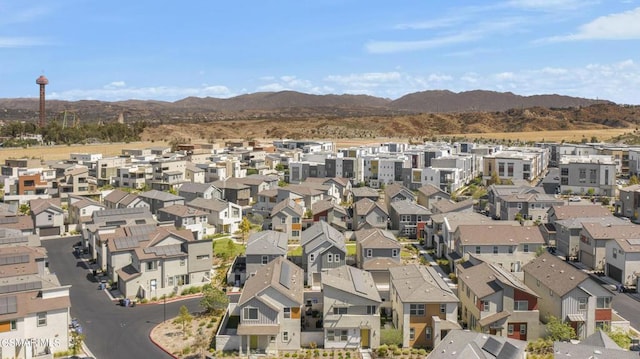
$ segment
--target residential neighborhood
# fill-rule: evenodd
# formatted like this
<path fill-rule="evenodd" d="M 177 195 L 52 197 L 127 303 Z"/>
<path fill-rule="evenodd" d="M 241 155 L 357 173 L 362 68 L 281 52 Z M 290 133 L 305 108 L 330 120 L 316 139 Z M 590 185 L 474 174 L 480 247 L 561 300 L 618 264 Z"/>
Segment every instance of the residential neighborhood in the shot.
<path fill-rule="evenodd" d="M 627 161 L 619 164 L 608 143 L 575 144 L 590 148 L 589 156 L 573 154 L 571 144 L 543 142 L 524 145 L 464 142 L 380 143 L 340 149 L 331 141 L 282 140 L 269 143 L 250 141 L 123 150 L 119 156 L 105 157 L 99 153 L 74 153 L 66 160 L 41 162 L 33 159 L 7 159 L 2 167 L 3 201 L 0 205 L 0 270 L 0 342 L 5 338 L 56 338 L 56 344 L 43 343 L 0 351 L 0 358 L 50 358 L 69 352 L 77 329 L 71 313 L 74 287 L 62 283 L 49 268 L 60 258 L 49 258 L 43 245 L 77 237 L 67 253 L 97 289 L 116 304 L 148 305 L 187 298 L 193 288 L 214 287 L 224 292 L 228 300 L 211 332 L 209 352 L 231 352 L 241 356 L 276 356 L 305 349 L 354 350 L 360 358 L 392 347 L 420 350 L 429 358 L 525 358 L 532 345 L 550 337 L 555 322 L 574 333 L 564 340 L 550 340 L 547 351 L 577 358 L 589 351 L 614 352 L 637 348 L 612 346 L 607 335 L 620 332 L 637 345 L 639 314 L 614 304 L 621 297 L 640 308 L 640 270 L 639 183 Z M 640 148 L 614 146 L 626 156 Z M 488 356 L 470 356 L 473 351 Z"/>

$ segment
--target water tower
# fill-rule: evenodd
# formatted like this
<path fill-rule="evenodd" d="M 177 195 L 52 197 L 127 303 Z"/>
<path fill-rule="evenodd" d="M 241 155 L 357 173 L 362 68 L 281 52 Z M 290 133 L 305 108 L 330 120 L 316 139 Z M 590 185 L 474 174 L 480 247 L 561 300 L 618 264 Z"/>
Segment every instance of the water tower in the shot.
<path fill-rule="evenodd" d="M 47 78 L 43 75 L 42 75 L 36 79 L 36 84 L 40 85 L 39 106 L 39 127 L 44 127 L 46 122 L 45 109 L 45 87 L 49 82 Z"/>

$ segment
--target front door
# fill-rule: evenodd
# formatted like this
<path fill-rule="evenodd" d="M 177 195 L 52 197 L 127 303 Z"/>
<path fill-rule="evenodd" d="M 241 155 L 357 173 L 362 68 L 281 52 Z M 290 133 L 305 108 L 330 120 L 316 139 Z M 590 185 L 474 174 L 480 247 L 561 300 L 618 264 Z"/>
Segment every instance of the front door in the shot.
<path fill-rule="evenodd" d="M 254 335 L 251 335 L 250 338 L 250 348 L 251 350 L 259 348 L 258 347 L 258 336 Z"/>
<path fill-rule="evenodd" d="M 370 347 L 370 340 L 369 336 L 370 334 L 370 330 L 368 329 L 361 329 L 360 333 L 361 337 L 361 347 L 366 349 Z"/>

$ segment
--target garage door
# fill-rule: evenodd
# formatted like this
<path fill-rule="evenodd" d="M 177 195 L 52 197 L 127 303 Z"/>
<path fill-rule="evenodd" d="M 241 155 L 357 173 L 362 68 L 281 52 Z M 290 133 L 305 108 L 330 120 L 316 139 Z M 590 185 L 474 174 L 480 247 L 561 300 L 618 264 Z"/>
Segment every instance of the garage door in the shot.
<path fill-rule="evenodd" d="M 585 251 L 580 251 L 580 262 L 584 264 L 590 268 L 594 268 L 594 263 L 593 256 L 592 254 Z"/>
<path fill-rule="evenodd" d="M 607 266 L 607 272 L 609 277 L 617 281 L 622 283 L 622 270 L 608 263 Z"/>
<path fill-rule="evenodd" d="M 52 227 L 48 228 L 41 228 L 39 232 L 40 234 L 40 236 L 50 236 L 59 235 L 60 233 L 60 228 L 58 227 Z"/>

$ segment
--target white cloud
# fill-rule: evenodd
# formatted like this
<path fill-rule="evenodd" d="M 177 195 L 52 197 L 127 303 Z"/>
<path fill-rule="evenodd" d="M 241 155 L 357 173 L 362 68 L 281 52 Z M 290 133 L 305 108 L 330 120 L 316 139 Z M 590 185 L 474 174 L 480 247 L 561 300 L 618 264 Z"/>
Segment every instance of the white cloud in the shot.
<path fill-rule="evenodd" d="M 356 88 L 363 88 L 378 87 L 381 83 L 398 82 L 403 76 L 398 72 L 369 72 L 371 73 L 366 73 L 343 75 L 330 75 L 324 78 L 325 81 L 339 84 L 345 86 Z"/>
<path fill-rule="evenodd" d="M 508 6 L 527 9 L 540 10 L 565 10 L 581 8 L 594 2 L 593 1 L 579 0 L 512 0 L 507 2 Z"/>
<path fill-rule="evenodd" d="M 286 87 L 283 85 L 279 83 L 272 83 L 268 84 L 257 87 L 257 91 L 260 92 L 276 92 L 288 90 L 292 90 L 291 89 Z"/>
<path fill-rule="evenodd" d="M 399 24 L 393 27 L 396 29 L 403 30 L 413 30 L 432 29 L 450 27 L 458 24 L 465 20 L 464 16 L 457 15 L 457 16 L 448 17 L 430 20 L 419 22 Z"/>
<path fill-rule="evenodd" d="M 136 99 L 145 100 L 150 99 L 155 100 L 174 101 L 190 96 L 205 97 L 209 96 L 214 97 L 230 97 L 234 95 L 226 86 L 206 86 L 194 88 L 186 88 L 166 86 L 152 87 L 127 87 L 123 81 L 117 81 L 97 89 L 76 89 L 57 92 L 53 92 L 48 96 L 53 99 L 74 101 L 78 100 L 97 99 L 107 101 L 116 101 L 132 99 Z"/>
<path fill-rule="evenodd" d="M 0 48 L 7 48 L 30 47 L 47 45 L 49 43 L 41 38 L 29 37 L 0 37 Z"/>
<path fill-rule="evenodd" d="M 612 14 L 600 17 L 579 27 L 577 33 L 562 36 L 558 36 L 540 40 L 539 41 L 557 42 L 566 41 L 589 40 L 635 40 L 640 39 L 640 7 L 621 13 Z"/>

